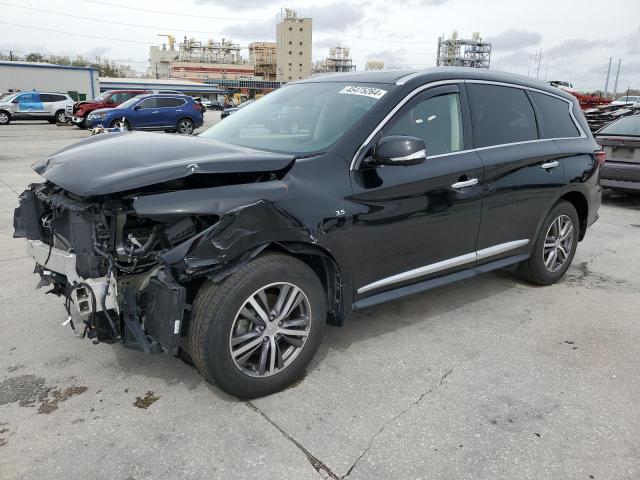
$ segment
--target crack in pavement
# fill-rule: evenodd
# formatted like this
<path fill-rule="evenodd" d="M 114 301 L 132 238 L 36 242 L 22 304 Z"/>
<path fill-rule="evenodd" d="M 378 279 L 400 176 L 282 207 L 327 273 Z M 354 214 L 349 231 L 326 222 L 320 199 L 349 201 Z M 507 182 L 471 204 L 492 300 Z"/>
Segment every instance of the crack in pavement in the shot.
<path fill-rule="evenodd" d="M 314 469 L 321 475 L 325 472 L 324 478 L 330 478 L 335 480 L 339 480 L 345 477 L 340 477 L 333 472 L 331 470 L 327 465 L 316 457 L 276 423 L 254 404 L 250 401 L 247 401 L 246 404 L 248 408 L 259 414 L 273 426 L 288 440 L 296 446 L 299 450 L 303 452 Z"/>
<path fill-rule="evenodd" d="M 453 371 L 454 367 L 452 367 L 442 375 L 438 384 L 423 392 L 416 400 L 403 410 L 392 418 L 383 424 L 371 437 L 368 445 L 362 453 L 357 458 L 348 470 L 345 475 L 341 477 L 341 480 L 346 478 L 351 474 L 358 463 L 368 452 L 371 448 L 377 436 L 381 434 L 386 428 L 388 426 L 394 422 L 421 402 L 424 398 L 424 397 L 438 389 L 442 386 L 445 380 Z"/>
<path fill-rule="evenodd" d="M 1 178 L 0 177 L 0 182 L 3 184 L 17 195 L 19 195 L 19 194 L 11 185 L 6 182 Z"/>

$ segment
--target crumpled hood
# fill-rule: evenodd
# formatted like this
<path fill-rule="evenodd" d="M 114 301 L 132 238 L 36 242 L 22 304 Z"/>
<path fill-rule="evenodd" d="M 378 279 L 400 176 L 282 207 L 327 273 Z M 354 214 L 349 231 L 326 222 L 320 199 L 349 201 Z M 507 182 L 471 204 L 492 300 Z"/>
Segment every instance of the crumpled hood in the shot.
<path fill-rule="evenodd" d="M 193 136 L 185 136 L 143 132 L 127 132 L 123 133 L 107 133 L 93 136 L 67 147 L 32 165 L 34 171 L 46 179 L 72 193 L 83 197 L 109 194 L 138 188 L 201 173 L 267 172 L 281 170 L 293 161 L 293 155 L 276 154 L 237 146 Z"/>

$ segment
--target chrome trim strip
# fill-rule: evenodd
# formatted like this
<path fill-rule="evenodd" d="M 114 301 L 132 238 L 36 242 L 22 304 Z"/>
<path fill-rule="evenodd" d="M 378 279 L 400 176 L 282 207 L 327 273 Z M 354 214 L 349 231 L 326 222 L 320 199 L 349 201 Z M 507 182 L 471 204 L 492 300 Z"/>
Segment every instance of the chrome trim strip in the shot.
<path fill-rule="evenodd" d="M 573 112 L 573 103 L 568 99 L 550 92 L 532 87 L 505 82 L 485 80 L 461 79 L 451 79 L 427 83 L 418 87 L 407 94 L 383 119 L 360 146 L 353 157 L 350 166 L 350 170 L 354 171 L 360 166 L 362 159 L 358 159 L 364 149 L 370 142 L 397 112 L 401 108 L 410 100 L 418 94 L 425 90 L 442 85 L 461 83 L 470 83 L 485 84 L 503 86 L 538 92 L 565 101 L 568 105 L 568 110 L 571 118 L 574 124 L 580 133 L 580 137 L 562 137 L 543 139 L 537 139 L 533 140 L 481 147 L 431 156 L 427 156 L 427 159 L 440 157 L 448 155 L 458 154 L 529 143 L 542 142 L 557 140 L 574 139 L 587 139 L 586 134 L 577 120 Z M 395 85 L 403 85 L 412 78 L 421 75 L 423 72 L 417 72 L 406 76 L 397 81 Z"/>
<path fill-rule="evenodd" d="M 389 160 L 393 161 L 400 161 L 413 160 L 422 158 L 426 158 L 426 149 L 422 149 L 422 150 L 400 157 L 394 157 Z"/>
<path fill-rule="evenodd" d="M 521 239 L 492 246 L 475 252 L 462 255 L 414 269 L 384 278 L 366 285 L 357 289 L 357 293 L 360 294 L 385 286 L 409 280 L 451 268 L 480 260 L 512 250 L 526 245 L 531 241 L 528 239 Z"/>
<path fill-rule="evenodd" d="M 521 239 L 500 244 L 490 247 L 476 251 L 477 260 L 480 260 L 512 250 L 529 244 L 530 240 L 528 239 Z"/>
<path fill-rule="evenodd" d="M 357 290 L 358 293 L 362 293 L 391 284 L 401 282 L 457 266 L 476 261 L 476 253 L 470 253 L 464 255 L 421 267 L 398 274 L 388 277 L 382 279 L 364 286 Z"/>

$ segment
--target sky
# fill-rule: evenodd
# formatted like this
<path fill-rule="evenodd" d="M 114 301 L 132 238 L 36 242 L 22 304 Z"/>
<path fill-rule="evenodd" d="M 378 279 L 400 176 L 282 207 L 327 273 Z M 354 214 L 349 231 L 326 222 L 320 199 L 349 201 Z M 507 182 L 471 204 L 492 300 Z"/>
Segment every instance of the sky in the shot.
<path fill-rule="evenodd" d="M 142 72 L 147 68 L 149 47 L 166 41 L 157 34 L 172 34 L 181 40 L 185 34 L 200 40 L 227 38 L 245 47 L 252 41 L 275 41 L 275 25 L 282 8 L 289 7 L 298 11 L 298 15 L 313 18 L 313 61 L 325 59 L 330 47 L 337 44 L 350 48 L 356 69 L 363 70 L 368 59 L 384 60 L 385 64 L 415 69 L 435 66 L 438 37 L 456 30 L 460 37 L 469 37 L 476 31 L 492 43 L 491 68 L 553 80 L 569 81 L 581 91 L 604 89 L 609 58 L 613 56 L 611 91 L 619 58 L 621 63 L 618 91 L 640 87 L 640 0 L 528 0 L 406 0 L 399 2 L 388 0 L 298 0 L 286 5 L 279 0 L 183 0 L 179 2 L 163 0 L 46 0 L 0 0 L 0 51 L 12 50 L 21 55 L 34 51 L 41 53 L 108 57 Z"/>

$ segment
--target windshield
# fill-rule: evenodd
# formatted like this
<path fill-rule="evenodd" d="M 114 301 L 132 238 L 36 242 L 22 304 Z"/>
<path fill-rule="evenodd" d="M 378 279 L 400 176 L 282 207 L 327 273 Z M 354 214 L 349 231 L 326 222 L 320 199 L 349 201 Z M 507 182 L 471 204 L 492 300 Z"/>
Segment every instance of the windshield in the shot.
<path fill-rule="evenodd" d="M 17 94 L 18 93 L 10 93 L 8 94 L 0 95 L 0 102 L 5 103 L 10 103 Z"/>
<path fill-rule="evenodd" d="M 246 147 L 284 153 L 308 153 L 322 151 L 336 142 L 388 91 L 395 87 L 391 85 L 369 84 L 351 84 L 340 82 L 327 82 L 325 83 L 302 83 L 285 86 L 255 101 L 203 132 L 200 136 Z"/>
<path fill-rule="evenodd" d="M 95 97 L 94 101 L 104 101 L 108 99 L 112 94 L 112 92 L 110 91 L 106 91 Z"/>
<path fill-rule="evenodd" d="M 134 105 L 140 100 L 139 96 L 136 96 L 126 101 L 115 107 L 115 108 L 120 109 L 125 109 L 129 108 Z"/>
<path fill-rule="evenodd" d="M 622 118 L 606 126 L 597 133 L 600 135 L 609 135 L 632 136 L 640 136 L 640 115 L 631 116 Z"/>

